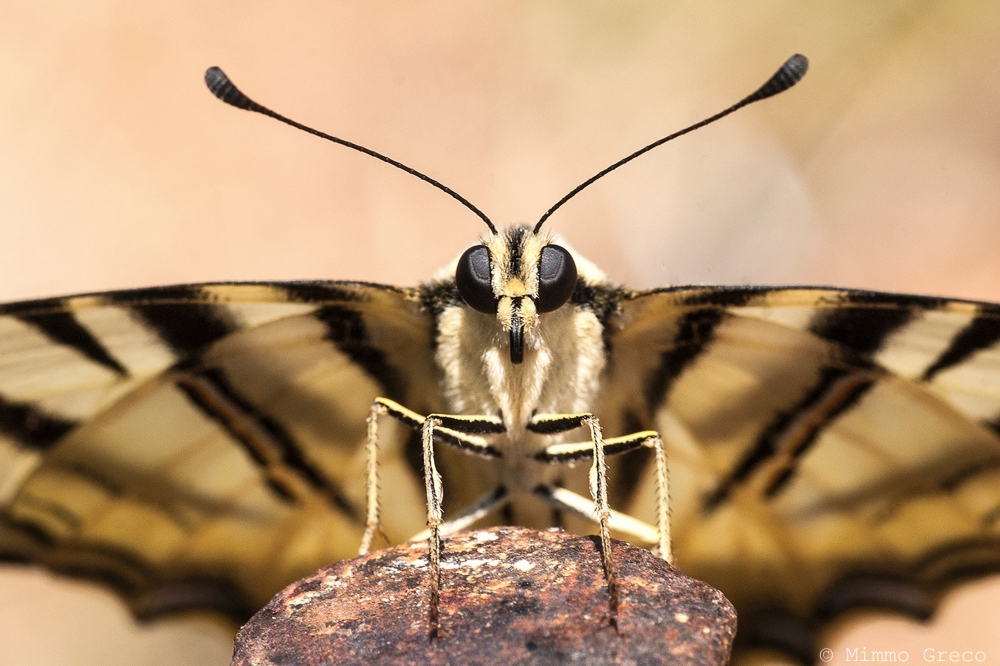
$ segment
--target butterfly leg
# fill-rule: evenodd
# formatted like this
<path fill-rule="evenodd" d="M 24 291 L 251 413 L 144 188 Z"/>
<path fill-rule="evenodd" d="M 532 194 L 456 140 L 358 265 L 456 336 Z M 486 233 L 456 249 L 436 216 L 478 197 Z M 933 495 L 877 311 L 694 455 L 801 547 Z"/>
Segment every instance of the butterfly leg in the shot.
<path fill-rule="evenodd" d="M 377 447 L 378 417 L 387 413 L 386 407 L 377 398 L 373 403 L 367 420 L 366 455 L 366 500 L 367 504 L 366 517 L 366 528 L 359 549 L 359 555 L 365 555 L 370 551 L 372 542 L 376 533 L 381 533 L 377 457 Z"/>
<path fill-rule="evenodd" d="M 440 421 L 429 416 L 424 421 L 422 428 L 422 441 L 423 461 L 428 513 L 427 521 L 429 532 L 430 593 L 430 635 L 432 639 L 437 636 L 439 624 L 439 605 L 441 572 L 440 567 L 441 541 L 439 529 L 442 518 L 443 487 L 440 475 L 437 471 L 433 453 L 433 435 L 435 426 L 440 425 Z"/>
<path fill-rule="evenodd" d="M 599 522 L 603 557 L 607 584 L 609 593 L 609 600 L 612 624 L 617 626 L 617 611 L 619 603 L 609 525 L 610 515 L 610 509 L 607 496 L 607 471 L 603 435 L 597 417 L 589 416 L 584 420 L 590 431 L 593 445 L 593 464 L 590 471 L 590 488 L 597 510 L 596 515 Z"/>
<path fill-rule="evenodd" d="M 590 498 L 582 496 L 570 490 L 563 488 L 545 484 L 538 486 L 533 493 L 545 500 L 554 507 L 567 512 L 585 520 L 594 521 L 597 510 L 597 504 Z M 658 543 L 659 535 L 657 528 L 622 512 L 610 508 L 609 513 L 609 526 L 611 530 L 622 533 L 643 544 L 654 546 Z"/>
<path fill-rule="evenodd" d="M 610 535 L 611 510 L 608 503 L 607 482 L 607 469 L 605 459 L 605 444 L 598 418 L 589 412 L 580 414 L 557 414 L 535 415 L 528 426 L 528 430 L 541 434 L 554 434 L 568 431 L 580 427 L 587 427 L 590 432 L 590 443 L 573 445 L 573 453 L 577 455 L 577 459 L 591 458 L 593 462 L 590 472 L 590 488 L 593 499 L 593 513 L 589 517 L 599 523 L 602 555 L 610 603 L 611 624 L 617 625 L 618 594 Z M 543 450 L 536 458 L 545 462 L 561 462 L 559 445 L 554 445 Z M 550 453 L 553 448 L 556 452 Z"/>
<path fill-rule="evenodd" d="M 504 505 L 510 497 L 509 492 L 505 486 L 500 486 L 464 508 L 460 514 L 441 524 L 439 529 L 441 537 L 447 537 L 468 527 L 485 516 L 498 507 Z M 411 537 L 411 541 L 427 540 L 430 536 L 430 530 L 425 530 Z"/>
<path fill-rule="evenodd" d="M 669 523 L 669 483 L 668 468 L 662 439 L 656 431 L 642 431 L 628 435 L 603 440 L 603 450 L 606 455 L 621 454 L 645 446 L 654 449 L 657 473 L 657 525 L 655 538 L 650 538 L 650 528 L 645 522 L 611 511 L 611 526 L 615 529 L 634 536 L 647 543 L 655 543 L 660 557 L 672 563 L 673 559 Z M 535 456 L 537 460 L 550 463 L 562 463 L 593 459 L 595 450 L 592 441 L 551 445 Z M 566 489 L 543 487 L 536 492 L 554 504 L 591 520 L 599 508 L 588 500 Z"/>
<path fill-rule="evenodd" d="M 617 616 L 618 597 L 610 539 L 610 528 L 612 521 L 629 533 L 644 532 L 643 536 L 649 536 L 647 525 L 630 517 L 612 511 L 608 505 L 606 455 L 625 452 L 643 446 L 650 446 L 655 450 L 657 460 L 658 496 L 658 526 L 656 537 L 660 556 L 668 561 L 672 560 L 669 532 L 667 466 L 661 438 L 655 431 L 644 431 L 621 437 L 604 440 L 597 417 L 591 414 L 537 415 L 529 425 L 529 430 L 543 434 L 552 434 L 569 431 L 575 427 L 584 426 L 590 430 L 590 442 L 552 444 L 535 456 L 537 460 L 554 463 L 593 459 L 590 475 L 590 485 L 593 502 L 567 490 L 541 486 L 535 492 L 557 506 L 598 521 L 613 624 Z"/>
<path fill-rule="evenodd" d="M 359 555 L 367 554 L 376 535 L 381 533 L 377 454 L 378 450 L 378 418 L 386 414 L 415 430 L 422 431 L 426 418 L 392 400 L 379 397 L 373 401 L 367 421 L 366 455 L 367 497 L 366 527 L 359 550 Z M 504 428 L 499 418 L 484 416 L 445 415 L 433 414 L 442 422 L 436 432 L 440 440 L 471 453 L 489 457 L 499 457 L 499 452 L 478 435 L 503 432 Z"/>
<path fill-rule="evenodd" d="M 480 435 L 504 432 L 504 426 L 498 417 L 434 414 L 424 417 L 387 398 L 376 398 L 369 415 L 367 448 L 368 466 L 368 509 L 366 530 L 361 547 L 370 547 L 371 541 L 379 526 L 377 463 L 377 422 L 379 415 L 388 415 L 421 432 L 423 465 L 427 505 L 427 515 L 430 574 L 430 635 L 432 639 L 437 636 L 439 624 L 439 607 L 441 572 L 440 564 L 442 527 L 447 526 L 443 521 L 443 484 L 436 467 L 433 448 L 435 435 L 442 441 L 463 450 L 487 457 L 499 457 L 500 453 Z M 476 504 L 485 504 L 491 508 L 506 498 L 507 489 L 500 489 Z M 483 508 L 474 504 L 472 513 Z"/>

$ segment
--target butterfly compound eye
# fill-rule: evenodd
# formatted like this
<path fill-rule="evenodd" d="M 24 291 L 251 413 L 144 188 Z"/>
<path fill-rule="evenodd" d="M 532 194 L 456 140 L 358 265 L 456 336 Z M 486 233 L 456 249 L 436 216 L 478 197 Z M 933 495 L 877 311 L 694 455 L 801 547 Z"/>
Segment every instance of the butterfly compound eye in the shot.
<path fill-rule="evenodd" d="M 557 245 L 547 245 L 542 250 L 540 259 L 538 296 L 536 300 L 536 309 L 542 313 L 556 310 L 568 301 L 574 292 L 577 281 L 577 270 L 574 260 L 567 250 Z"/>
<path fill-rule="evenodd" d="M 497 310 L 497 300 L 492 289 L 489 249 L 481 244 L 468 249 L 459 260 L 456 272 L 456 285 L 462 299 L 471 307 L 478 311 L 488 314 L 495 314 Z"/>

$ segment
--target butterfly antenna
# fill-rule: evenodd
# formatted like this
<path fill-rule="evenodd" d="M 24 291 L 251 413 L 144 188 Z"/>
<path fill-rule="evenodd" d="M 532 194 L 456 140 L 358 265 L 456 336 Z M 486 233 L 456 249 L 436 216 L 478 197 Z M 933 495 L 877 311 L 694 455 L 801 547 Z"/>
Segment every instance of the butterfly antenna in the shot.
<path fill-rule="evenodd" d="M 804 76 L 808 68 L 808 59 L 799 53 L 789 58 L 767 82 L 756 91 L 742 100 L 726 109 L 708 118 L 656 141 L 627 156 L 604 169 L 577 186 L 553 205 L 539 220 L 534 228 L 534 233 L 538 232 L 546 220 L 557 210 L 581 191 L 603 177 L 634 159 L 667 142 L 712 123 L 752 103 L 771 97 L 792 87 Z"/>
<path fill-rule="evenodd" d="M 382 161 L 426 182 L 452 197 L 474 213 L 486 224 L 492 233 L 497 233 L 496 227 L 484 213 L 460 194 L 438 181 L 396 160 L 360 145 L 322 132 L 285 117 L 253 101 L 238 89 L 219 67 L 210 67 L 205 74 L 205 82 L 211 92 L 220 100 L 234 107 L 262 114 L 316 136 L 355 150 Z"/>

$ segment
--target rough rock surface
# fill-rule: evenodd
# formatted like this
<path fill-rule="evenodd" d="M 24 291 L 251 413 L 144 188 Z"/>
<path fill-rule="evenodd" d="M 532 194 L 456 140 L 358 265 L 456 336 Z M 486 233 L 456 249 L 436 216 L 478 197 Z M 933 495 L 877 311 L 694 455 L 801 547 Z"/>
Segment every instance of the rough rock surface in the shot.
<path fill-rule="evenodd" d="M 286 588 L 244 626 L 237 637 L 233 665 L 431 664 L 727 664 L 736 628 L 735 610 L 718 590 L 684 575 L 646 551 L 615 540 L 613 547 L 620 591 L 617 629 L 609 621 L 609 603 L 597 538 L 505 527 L 460 533 L 443 542 L 440 635 L 432 642 L 428 636 L 428 576 L 426 543 L 409 543 L 332 565 Z"/>

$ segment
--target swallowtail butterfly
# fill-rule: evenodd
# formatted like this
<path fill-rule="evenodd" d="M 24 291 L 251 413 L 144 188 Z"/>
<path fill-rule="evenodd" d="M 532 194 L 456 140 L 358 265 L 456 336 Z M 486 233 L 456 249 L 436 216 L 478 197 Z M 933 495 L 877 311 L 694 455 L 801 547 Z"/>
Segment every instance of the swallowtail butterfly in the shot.
<path fill-rule="evenodd" d="M 424 446 L 413 421 L 427 414 L 480 415 L 471 429 L 458 418 L 438 421 L 436 465 L 440 469 L 446 519 L 475 506 L 490 520 L 591 531 L 588 468 L 546 464 L 583 455 L 552 414 L 595 414 L 608 437 L 658 431 L 669 461 L 672 543 L 679 568 L 722 589 L 739 609 L 743 642 L 778 646 L 811 660 L 810 628 L 851 608 L 873 604 L 924 617 L 947 586 L 968 573 L 997 569 L 1000 553 L 1000 305 L 829 288 L 683 287 L 636 291 L 613 285 L 595 266 L 540 229 L 550 213 L 583 187 L 662 140 L 601 172 L 554 206 L 534 228 L 496 229 L 480 211 L 449 189 L 418 173 L 477 212 L 491 229 L 486 237 L 424 285 L 409 288 L 346 282 L 230 283 L 175 286 L 40 300 L 0 306 L 0 555 L 103 582 L 118 591 L 139 617 L 206 608 L 243 620 L 282 586 L 326 563 L 355 555 L 364 536 L 369 495 L 366 421 L 375 398 L 401 418 L 378 420 L 381 531 L 393 542 L 410 538 L 425 525 Z M 606 483 L 596 495 L 616 511 L 610 524 L 638 541 L 656 541 L 658 469 L 656 448 L 622 446 L 631 450 L 607 458 Z M 743 105 L 785 89 L 804 73 L 806 61 L 797 56 Z M 214 68 L 207 76 L 213 91 L 233 104 L 277 116 L 245 98 Z"/>

